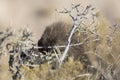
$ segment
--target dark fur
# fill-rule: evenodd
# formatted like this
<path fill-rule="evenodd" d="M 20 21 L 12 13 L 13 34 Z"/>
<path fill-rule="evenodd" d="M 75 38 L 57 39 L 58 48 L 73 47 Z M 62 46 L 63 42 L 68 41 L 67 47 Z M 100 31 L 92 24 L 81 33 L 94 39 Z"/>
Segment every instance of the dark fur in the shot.
<path fill-rule="evenodd" d="M 59 22 L 55 23 L 47 27 L 43 34 L 41 38 L 38 42 L 38 46 L 42 46 L 46 48 L 39 49 L 40 52 L 47 51 L 48 52 L 52 50 L 53 49 L 48 49 L 47 46 L 62 45 L 66 45 L 71 29 L 72 31 L 72 26 L 74 25 L 67 24 L 63 22 Z M 79 45 L 81 46 L 70 47 L 69 52 L 68 50 L 68 54 L 76 59 L 81 59 L 82 55 L 83 55 L 84 51 L 83 45 Z M 79 38 L 80 38 L 77 32 L 73 35 L 72 39 L 71 44 L 77 43 Z M 61 52 L 63 52 L 65 48 L 60 48 Z"/>

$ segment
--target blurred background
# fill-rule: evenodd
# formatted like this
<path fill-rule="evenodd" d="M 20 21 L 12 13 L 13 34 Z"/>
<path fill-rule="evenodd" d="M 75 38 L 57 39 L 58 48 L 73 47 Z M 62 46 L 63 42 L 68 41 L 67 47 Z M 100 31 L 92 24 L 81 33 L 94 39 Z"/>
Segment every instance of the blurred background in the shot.
<path fill-rule="evenodd" d="M 39 39 L 45 28 L 45 26 L 46 26 L 53 23 L 54 22 L 56 22 L 60 20 L 69 22 L 70 21 L 71 21 L 69 17 L 67 15 L 57 14 L 55 10 L 55 9 L 62 10 L 62 9 L 70 6 L 72 2 L 73 3 L 77 4 L 79 3 L 83 5 L 90 4 L 92 4 L 96 9 L 99 12 L 112 24 L 114 24 L 118 22 L 120 17 L 120 4 L 119 6 L 120 1 L 118 0 L 0 0 L 0 29 L 1 31 L 5 29 L 3 28 L 9 27 L 13 27 L 15 31 L 16 29 L 28 27 L 34 34 L 36 38 L 34 39 Z"/>

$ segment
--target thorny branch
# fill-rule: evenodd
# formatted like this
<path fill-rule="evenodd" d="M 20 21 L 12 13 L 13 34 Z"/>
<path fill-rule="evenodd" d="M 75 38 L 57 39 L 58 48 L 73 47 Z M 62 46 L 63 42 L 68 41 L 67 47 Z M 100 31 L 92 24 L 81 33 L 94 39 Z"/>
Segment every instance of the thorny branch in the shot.
<path fill-rule="evenodd" d="M 60 13 L 65 13 L 69 15 L 72 19 L 74 23 L 73 22 L 73 27 L 68 38 L 66 46 L 64 51 L 60 59 L 60 66 L 61 66 L 65 58 L 70 46 L 72 37 L 78 27 L 80 27 L 81 24 L 84 24 L 84 20 L 88 19 L 90 17 L 86 16 L 91 13 L 88 12 L 91 10 L 94 10 L 94 7 L 93 9 L 91 5 L 90 5 L 86 7 L 83 11 L 84 12 L 79 11 L 79 9 L 78 8 L 82 5 L 78 4 L 76 5 L 72 4 L 72 6 L 71 10 L 64 9 L 64 11 L 57 11 Z M 72 14 L 74 10 L 78 13 L 76 14 L 78 15 L 74 16 Z M 90 14 L 93 16 L 91 17 L 95 17 L 92 15 L 94 14 Z M 94 18 L 93 19 L 93 21 L 94 23 Z M 93 24 L 93 23 L 92 23 L 92 24 Z"/>

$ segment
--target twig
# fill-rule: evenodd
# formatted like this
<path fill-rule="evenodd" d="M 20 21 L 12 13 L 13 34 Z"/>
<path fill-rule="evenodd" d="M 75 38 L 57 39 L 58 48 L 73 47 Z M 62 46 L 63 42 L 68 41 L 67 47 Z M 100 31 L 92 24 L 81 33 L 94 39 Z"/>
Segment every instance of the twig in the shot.
<path fill-rule="evenodd" d="M 54 48 L 54 52 L 57 59 L 60 64 L 60 60 Z"/>
<path fill-rule="evenodd" d="M 78 75 L 70 80 L 75 80 L 75 79 L 80 77 L 84 77 L 88 76 L 88 77 L 92 75 L 89 73 L 85 73 L 87 74 L 82 74 Z"/>
<path fill-rule="evenodd" d="M 60 59 L 60 66 L 61 66 L 64 59 L 69 49 L 70 43 L 71 43 L 71 39 L 73 35 L 75 30 L 78 26 L 75 25 L 72 30 L 68 39 L 68 42 L 64 52 Z"/>
<path fill-rule="evenodd" d="M 45 47 L 41 46 L 34 46 L 34 49 L 38 49 L 45 48 L 56 48 L 54 47 L 61 48 L 65 48 L 67 46 L 65 45 L 60 45 L 56 46 L 49 46 Z M 79 43 L 69 45 L 69 47 L 79 46 L 83 44 L 83 42 Z"/>

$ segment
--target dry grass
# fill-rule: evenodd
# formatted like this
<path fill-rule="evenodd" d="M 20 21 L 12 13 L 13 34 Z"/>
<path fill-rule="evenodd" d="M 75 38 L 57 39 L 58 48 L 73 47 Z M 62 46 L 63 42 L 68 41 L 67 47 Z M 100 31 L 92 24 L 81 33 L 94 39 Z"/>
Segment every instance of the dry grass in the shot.
<path fill-rule="evenodd" d="M 69 79 L 70 80 L 80 74 L 81 74 L 82 70 L 83 70 L 83 66 L 80 62 L 76 62 L 71 58 L 69 58 L 68 62 L 67 62 L 62 66 L 64 67 L 56 70 L 52 70 L 50 69 L 50 65 L 49 64 L 45 64 L 38 66 L 37 66 L 33 69 L 29 69 L 28 67 L 24 66 L 22 67 L 23 71 L 23 78 L 27 80 L 68 80 Z"/>

